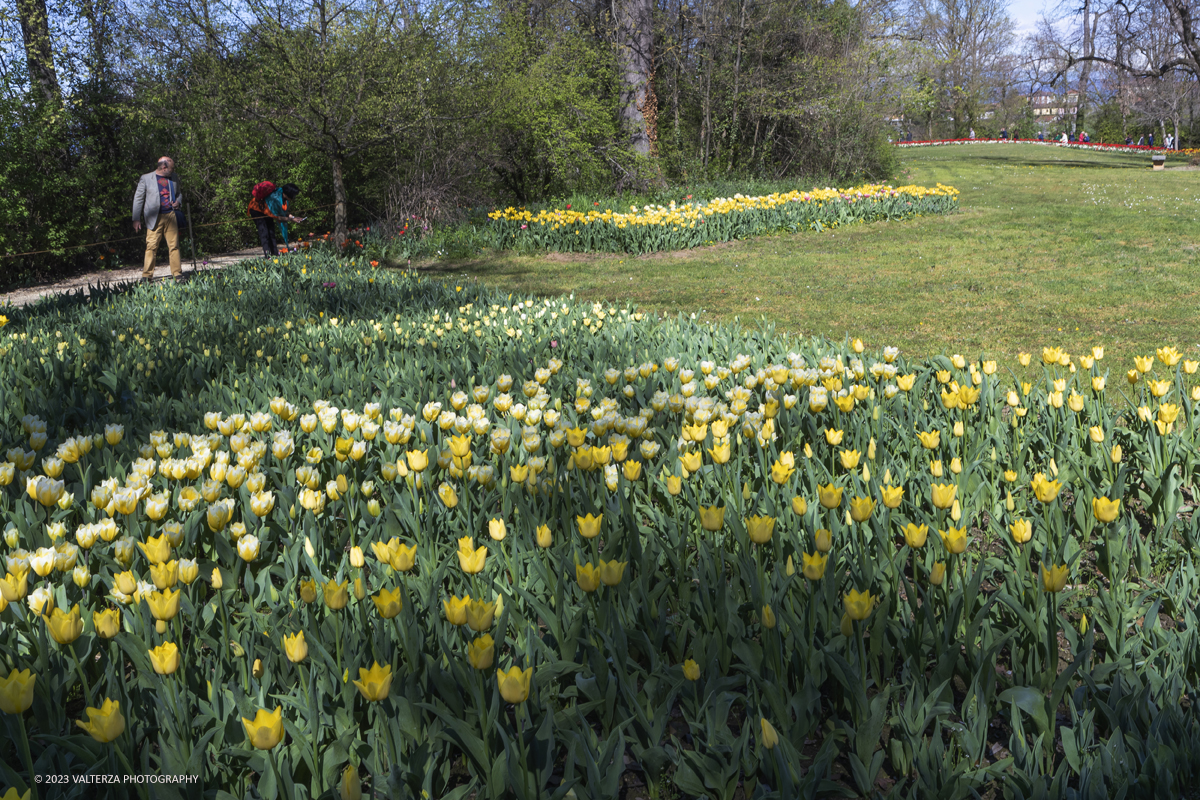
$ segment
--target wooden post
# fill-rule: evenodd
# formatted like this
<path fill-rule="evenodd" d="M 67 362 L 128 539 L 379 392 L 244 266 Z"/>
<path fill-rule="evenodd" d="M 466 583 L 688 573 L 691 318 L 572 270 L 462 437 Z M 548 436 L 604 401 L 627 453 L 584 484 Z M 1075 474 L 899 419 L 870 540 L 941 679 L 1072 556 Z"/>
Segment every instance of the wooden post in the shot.
<path fill-rule="evenodd" d="M 196 255 L 192 223 L 190 213 L 188 213 L 186 196 L 185 198 L 184 209 L 185 217 L 187 220 L 192 259 L 193 263 L 193 273 L 197 272 Z"/>

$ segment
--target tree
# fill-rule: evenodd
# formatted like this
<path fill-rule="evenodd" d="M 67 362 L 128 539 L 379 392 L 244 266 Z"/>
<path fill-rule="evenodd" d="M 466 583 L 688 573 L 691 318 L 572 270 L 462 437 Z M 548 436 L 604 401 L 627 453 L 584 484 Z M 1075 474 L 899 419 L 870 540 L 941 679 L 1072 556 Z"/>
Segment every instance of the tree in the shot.
<path fill-rule="evenodd" d="M 1011 68 L 1007 57 L 1014 43 L 1014 26 L 1007 14 L 1005 0 L 913 0 L 911 36 L 932 48 L 938 68 L 935 78 L 941 93 L 941 113 L 950 118 L 955 135 L 963 138 L 982 115 L 984 105 L 995 98 L 996 89 L 1011 84 Z"/>

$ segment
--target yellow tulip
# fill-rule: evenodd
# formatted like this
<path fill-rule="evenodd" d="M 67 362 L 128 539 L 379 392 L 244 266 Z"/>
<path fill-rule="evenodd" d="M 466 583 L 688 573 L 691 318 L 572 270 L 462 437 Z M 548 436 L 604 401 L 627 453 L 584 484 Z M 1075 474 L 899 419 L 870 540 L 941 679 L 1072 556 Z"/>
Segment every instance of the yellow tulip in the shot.
<path fill-rule="evenodd" d="M 828 529 L 818 529 L 814 535 L 814 539 L 816 548 L 819 552 L 826 553 L 831 549 L 832 543 L 832 532 Z"/>
<path fill-rule="evenodd" d="M 623 461 L 623 474 L 627 480 L 634 481 L 640 477 L 642 469 L 642 461 L 632 460 Z"/>
<path fill-rule="evenodd" d="M 498 688 L 504 700 L 511 704 L 518 704 L 526 701 L 530 693 L 532 673 L 532 668 L 528 668 L 523 671 L 518 666 L 513 666 L 506 673 L 503 669 L 497 671 Z"/>
<path fill-rule="evenodd" d="M 407 572 L 411 570 L 415 563 L 415 559 L 417 548 L 416 544 L 409 546 L 398 542 L 395 549 L 391 554 L 390 565 L 399 572 Z"/>
<path fill-rule="evenodd" d="M 673 496 L 679 495 L 682 489 L 682 480 L 680 476 L 668 476 L 666 479 L 666 487 L 669 494 Z"/>
<path fill-rule="evenodd" d="M 76 725 L 81 728 L 100 744 L 109 743 L 116 739 L 125 729 L 125 719 L 120 712 L 119 702 L 106 698 L 100 708 L 87 707 L 85 711 L 89 721 L 76 720 Z"/>
<path fill-rule="evenodd" d="M 788 467 L 779 460 L 776 460 L 771 468 L 770 475 L 772 481 L 779 485 L 786 483 L 795 471 L 794 468 Z"/>
<path fill-rule="evenodd" d="M 702 465 L 701 454 L 698 450 L 683 453 L 679 457 L 680 463 L 685 471 L 690 474 L 698 471 Z"/>
<path fill-rule="evenodd" d="M 497 602 L 487 602 L 480 599 L 470 599 L 465 608 L 465 613 L 467 625 L 476 632 L 484 632 L 492 627 L 497 606 Z"/>
<path fill-rule="evenodd" d="M 853 520 L 857 522 L 864 522 L 869 519 L 874 510 L 875 502 L 871 498 L 859 497 L 855 497 L 850 500 L 850 514 Z"/>
<path fill-rule="evenodd" d="M 155 591 L 144 595 L 145 600 L 154 619 L 165 621 L 171 621 L 180 611 L 180 589 L 172 590 Z"/>
<path fill-rule="evenodd" d="M 331 579 L 323 585 L 324 595 L 324 603 L 332 610 L 341 610 L 348 604 L 349 598 L 349 594 L 348 589 L 349 581 L 347 580 L 339 584 L 335 580 Z"/>
<path fill-rule="evenodd" d="M 429 462 L 428 453 L 428 449 L 421 451 L 410 451 L 406 452 L 406 457 L 409 468 L 417 473 L 424 471 L 428 466 Z"/>
<path fill-rule="evenodd" d="M 827 442 L 831 447 L 841 445 L 844 435 L 844 430 L 825 429 L 824 434 Z"/>
<path fill-rule="evenodd" d="M 305 660 L 308 654 L 308 647 L 305 637 L 304 632 L 300 631 L 290 636 L 284 636 L 282 639 L 286 656 L 293 663 L 299 663 Z"/>
<path fill-rule="evenodd" d="M 152 581 L 158 589 L 168 589 L 173 587 L 178 582 L 179 576 L 179 570 L 177 561 L 172 560 L 167 562 L 151 565 L 150 569 Z"/>
<path fill-rule="evenodd" d="M 493 518 L 488 522 L 489 536 L 495 541 L 503 541 L 507 533 L 505 521 L 499 518 Z"/>
<path fill-rule="evenodd" d="M 949 527 L 946 531 L 939 531 L 943 544 L 948 552 L 952 554 L 960 554 L 965 551 L 967 545 L 966 534 L 966 527 L 960 528 Z"/>
<path fill-rule="evenodd" d="M 1062 591 L 1065 586 L 1070 571 L 1066 565 L 1057 566 L 1052 564 L 1048 570 L 1044 564 L 1041 567 L 1041 574 L 1043 587 L 1046 592 L 1056 593 Z"/>
<path fill-rule="evenodd" d="M 617 586 L 621 581 L 628 562 L 618 562 L 616 559 L 609 561 L 600 560 L 598 565 L 597 572 L 602 583 L 607 586 Z"/>
<path fill-rule="evenodd" d="M 946 562 L 935 562 L 932 567 L 929 576 L 930 583 L 933 585 L 941 585 L 944 580 L 946 569 Z"/>
<path fill-rule="evenodd" d="M 600 584 L 600 578 L 599 571 L 589 562 L 583 565 L 576 564 L 576 574 L 577 582 L 581 589 L 588 593 L 596 591 Z"/>
<path fill-rule="evenodd" d="M 903 487 L 883 486 L 881 490 L 882 501 L 884 506 L 889 509 L 897 509 L 902 502 L 904 491 Z"/>
<path fill-rule="evenodd" d="M 685 678 L 690 681 L 696 681 L 700 678 L 701 672 L 700 668 L 697 662 L 692 659 L 686 659 L 682 665 L 682 671 Z"/>
<path fill-rule="evenodd" d="M 21 714 L 31 707 L 36 679 L 36 674 L 27 669 L 19 671 L 13 668 L 7 678 L 0 675 L 0 711 L 9 714 Z"/>
<path fill-rule="evenodd" d="M 929 432 L 917 432 L 917 436 L 923 446 L 927 449 L 936 449 L 940 444 L 940 431 L 936 430 Z"/>
<path fill-rule="evenodd" d="M 482 545 L 478 548 L 474 548 L 472 537 L 464 537 L 459 539 L 459 548 L 457 553 L 460 566 L 464 573 L 471 574 L 478 574 L 484 570 L 487 554 L 487 547 Z"/>
<path fill-rule="evenodd" d="M 365 699 L 372 702 L 380 702 L 388 696 L 393 677 L 391 665 L 381 666 L 375 661 L 370 669 L 359 668 L 359 680 L 352 681 Z"/>
<path fill-rule="evenodd" d="M 1120 511 L 1121 499 L 1112 500 L 1108 498 L 1101 497 L 1093 498 L 1093 512 L 1096 519 L 1102 523 L 1112 523 L 1118 516 Z"/>
<path fill-rule="evenodd" d="M 906 525 L 903 531 L 906 543 L 910 548 L 917 549 L 923 547 L 927 539 L 928 527 L 926 524 L 917 525 L 909 521 Z"/>
<path fill-rule="evenodd" d="M 180 654 L 176 645 L 170 641 L 148 651 L 151 663 L 155 672 L 161 675 L 169 675 L 174 673 L 180 665 Z"/>
<path fill-rule="evenodd" d="M 769 750 L 774 748 L 778 744 L 779 736 L 776 730 L 767 719 L 763 716 L 760 720 L 762 733 L 762 743 L 764 748 Z"/>
<path fill-rule="evenodd" d="M 54 608 L 51 614 L 46 620 L 47 628 L 52 638 L 60 644 L 64 645 L 72 643 L 81 635 L 83 627 L 79 606 L 77 603 L 70 612 L 65 612 L 59 608 Z"/>
<path fill-rule="evenodd" d="M 151 564 L 159 564 L 166 561 L 170 558 L 171 550 L 170 540 L 165 535 L 161 535 L 157 537 L 148 537 L 146 543 L 138 542 L 138 546 Z"/>
<path fill-rule="evenodd" d="M 1024 544 L 1030 541 L 1032 537 L 1032 523 L 1028 520 L 1015 520 L 1009 527 L 1010 533 L 1015 543 L 1019 544 Z"/>
<path fill-rule="evenodd" d="M 802 572 L 807 579 L 815 581 L 822 578 L 826 569 L 828 558 L 826 554 L 818 552 L 812 554 L 802 553 Z"/>
<path fill-rule="evenodd" d="M 932 502 L 935 507 L 941 509 L 950 508 L 954 502 L 957 489 L 956 484 L 940 484 L 934 483 L 931 487 Z"/>
<path fill-rule="evenodd" d="M 444 482 L 439 485 L 437 493 L 439 498 L 446 507 L 452 509 L 458 505 L 458 498 L 455 488 L 448 483 Z"/>
<path fill-rule="evenodd" d="M 751 541 L 756 544 L 765 544 L 770 541 L 776 521 L 775 517 L 765 516 L 748 517 L 745 521 L 748 535 Z"/>
<path fill-rule="evenodd" d="M 100 611 L 93 611 L 93 624 L 96 632 L 101 638 L 108 639 L 114 638 L 121 628 L 120 615 L 119 610 L 110 608 Z"/>
<path fill-rule="evenodd" d="M 777 622 L 776 617 L 773 611 L 769 605 L 762 606 L 761 619 L 763 626 L 768 629 L 775 629 Z"/>
<path fill-rule="evenodd" d="M 1031 482 L 1031 486 L 1038 500 L 1046 504 L 1053 502 L 1058 495 L 1061 488 L 1061 484 L 1058 480 L 1052 481 L 1047 480 L 1043 473 L 1037 472 Z"/>
<path fill-rule="evenodd" d="M 461 597 L 452 596 L 443 601 L 444 610 L 448 621 L 453 625 L 461 626 L 467 623 L 466 609 L 472 599 L 468 596 Z"/>
<path fill-rule="evenodd" d="M 587 539 L 595 538 L 601 531 L 601 526 L 604 514 L 594 515 L 590 513 L 585 516 L 577 516 L 576 519 L 580 535 Z"/>
<path fill-rule="evenodd" d="M 339 783 L 339 795 L 341 800 L 361 800 L 362 795 L 361 786 L 361 780 L 357 768 L 353 765 L 347 765 L 343 771 L 341 779 Z"/>
<path fill-rule="evenodd" d="M 378 594 L 371 597 L 380 617 L 384 619 L 391 619 L 398 615 L 402 608 L 401 589 L 397 588 L 393 590 L 381 589 Z"/>
<path fill-rule="evenodd" d="M 802 517 L 807 511 L 807 502 L 805 498 L 800 496 L 794 496 L 791 501 L 791 506 L 794 513 Z"/>
<path fill-rule="evenodd" d="M 859 621 L 866 619 L 870 614 L 873 607 L 875 598 L 871 595 L 869 591 L 862 592 L 852 589 L 849 593 L 844 596 L 844 605 L 846 613 L 852 620 Z"/>
<path fill-rule="evenodd" d="M 840 463 L 844 469 L 851 470 L 856 469 L 861 458 L 861 454 L 856 450 L 841 450 L 839 454 Z"/>
<path fill-rule="evenodd" d="M 715 444 L 713 448 L 707 449 L 714 463 L 719 464 L 725 464 L 730 460 L 731 454 L 731 445 L 727 438 L 726 440 Z"/>
<path fill-rule="evenodd" d="M 485 670 L 492 666 L 494 659 L 494 640 L 488 633 L 477 638 L 468 645 L 467 658 L 472 667 L 478 670 Z"/>
<path fill-rule="evenodd" d="M 718 532 L 723 528 L 724 520 L 725 506 L 717 506 L 715 505 L 706 507 L 701 505 L 699 508 L 699 514 L 702 528 L 707 531 L 712 532 Z"/>
<path fill-rule="evenodd" d="M 536 544 L 543 549 L 548 548 L 552 545 L 552 535 L 550 529 L 547 525 L 543 524 L 537 527 L 536 532 Z"/>
<path fill-rule="evenodd" d="M 316 581 L 310 578 L 308 579 L 301 579 L 299 583 L 299 592 L 301 600 L 305 603 L 312 603 L 316 597 Z"/>
<path fill-rule="evenodd" d="M 284 734 L 284 728 L 282 718 L 282 706 L 276 708 L 274 712 L 268 712 L 263 708 L 258 709 L 253 720 L 242 718 L 248 741 L 255 749 L 269 750 L 275 747 L 282 741 Z"/>
<path fill-rule="evenodd" d="M 839 507 L 841 503 L 843 489 L 830 483 L 826 486 L 818 486 L 818 490 L 819 500 L 822 506 L 828 509 L 833 509 Z"/>

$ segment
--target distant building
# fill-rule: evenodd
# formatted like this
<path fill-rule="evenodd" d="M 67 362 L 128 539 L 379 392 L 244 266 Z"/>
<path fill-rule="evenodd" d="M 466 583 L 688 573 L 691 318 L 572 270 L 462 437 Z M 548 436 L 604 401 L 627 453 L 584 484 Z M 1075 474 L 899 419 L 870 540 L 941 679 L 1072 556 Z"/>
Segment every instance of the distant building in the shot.
<path fill-rule="evenodd" d="M 1076 115 L 1078 108 L 1078 92 L 1073 90 L 1061 95 L 1044 91 L 1034 95 L 1031 101 L 1032 113 L 1039 121 L 1048 122 Z"/>

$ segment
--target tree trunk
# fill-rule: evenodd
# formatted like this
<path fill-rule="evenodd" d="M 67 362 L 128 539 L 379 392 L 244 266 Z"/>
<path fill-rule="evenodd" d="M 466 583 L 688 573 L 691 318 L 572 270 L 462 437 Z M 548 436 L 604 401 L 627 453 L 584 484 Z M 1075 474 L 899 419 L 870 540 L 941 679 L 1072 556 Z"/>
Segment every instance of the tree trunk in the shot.
<path fill-rule="evenodd" d="M 729 154 L 726 164 L 726 173 L 732 169 L 736 156 L 739 137 L 740 70 L 742 53 L 742 46 L 745 29 L 746 2 L 742 0 L 741 4 L 734 70 L 734 84 L 732 102 L 732 126 Z"/>
<path fill-rule="evenodd" d="M 53 52 L 45 0 L 17 0 L 17 7 L 20 18 L 24 46 L 31 86 L 40 90 L 47 104 L 56 105 L 61 102 L 61 92 L 54 66 L 52 52 Z"/>
<path fill-rule="evenodd" d="M 1081 65 L 1080 81 L 1078 87 L 1077 106 L 1075 118 L 1075 129 L 1080 130 L 1084 126 L 1092 60 L 1085 60 Z M 1095 56 L 1095 36 L 1099 18 L 1099 13 L 1092 14 L 1090 0 L 1084 0 L 1082 19 L 1083 27 L 1083 46 L 1084 54 L 1088 56 Z"/>
<path fill-rule="evenodd" d="M 622 81 L 619 102 L 620 121 L 634 151 L 642 156 L 653 156 L 657 136 L 656 116 L 657 104 L 653 89 L 653 0 L 618 0 L 615 5 L 617 29 L 616 46 L 618 63 Z"/>
<path fill-rule="evenodd" d="M 335 205 L 333 239 L 336 246 L 341 247 L 348 238 L 347 219 L 347 203 L 346 190 L 343 175 L 343 166 L 341 157 L 334 154 L 331 158 L 331 170 L 333 182 Z"/>

